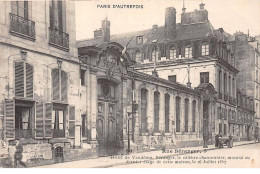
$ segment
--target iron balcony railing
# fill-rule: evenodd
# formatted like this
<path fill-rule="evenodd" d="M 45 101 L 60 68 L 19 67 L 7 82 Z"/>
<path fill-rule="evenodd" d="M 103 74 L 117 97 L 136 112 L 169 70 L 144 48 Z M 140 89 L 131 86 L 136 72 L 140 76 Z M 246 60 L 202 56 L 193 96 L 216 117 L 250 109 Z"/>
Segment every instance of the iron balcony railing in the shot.
<path fill-rule="evenodd" d="M 22 37 L 31 40 L 35 40 L 35 22 L 24 18 L 20 16 L 10 13 L 10 33 L 19 37 Z"/>
<path fill-rule="evenodd" d="M 66 33 L 62 31 L 50 28 L 49 29 L 49 44 L 59 49 L 61 49 L 67 51 L 69 50 L 69 34 Z"/>

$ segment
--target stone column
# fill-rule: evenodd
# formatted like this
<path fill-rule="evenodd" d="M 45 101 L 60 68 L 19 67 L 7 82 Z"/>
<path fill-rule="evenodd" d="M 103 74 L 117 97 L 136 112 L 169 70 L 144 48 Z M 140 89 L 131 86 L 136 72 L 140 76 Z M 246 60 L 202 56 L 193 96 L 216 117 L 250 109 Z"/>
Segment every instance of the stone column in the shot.
<path fill-rule="evenodd" d="M 96 130 L 96 129 L 97 105 L 97 87 L 98 87 L 97 83 L 97 79 L 96 74 L 98 70 L 96 69 L 91 69 L 90 72 L 90 97 L 91 99 L 89 105 L 90 105 L 91 125 L 91 143 L 93 148 L 97 143 Z"/>
<path fill-rule="evenodd" d="M 165 131 L 165 94 L 162 92 L 160 92 L 159 105 L 159 130 L 160 132 Z"/>
<path fill-rule="evenodd" d="M 191 135 L 192 131 L 192 103 L 193 99 L 191 96 L 189 99 L 189 109 L 188 113 L 189 111 L 188 120 L 188 131 Z"/>
<path fill-rule="evenodd" d="M 122 99 L 121 104 L 122 112 L 123 116 L 122 114 L 123 130 L 122 128 L 123 132 L 123 137 L 124 147 L 127 147 L 128 139 L 128 133 L 127 131 L 128 121 L 127 104 L 126 105 L 127 97 L 127 90 L 128 86 L 127 79 L 124 77 L 121 78 L 122 83 L 121 90 L 121 101 Z"/>
<path fill-rule="evenodd" d="M 148 93 L 148 98 L 147 102 L 148 100 L 147 111 L 147 118 L 148 116 L 147 121 L 148 125 L 147 127 L 149 131 L 154 129 L 154 90 L 149 90 Z M 150 136 L 150 131 L 149 134 Z"/>

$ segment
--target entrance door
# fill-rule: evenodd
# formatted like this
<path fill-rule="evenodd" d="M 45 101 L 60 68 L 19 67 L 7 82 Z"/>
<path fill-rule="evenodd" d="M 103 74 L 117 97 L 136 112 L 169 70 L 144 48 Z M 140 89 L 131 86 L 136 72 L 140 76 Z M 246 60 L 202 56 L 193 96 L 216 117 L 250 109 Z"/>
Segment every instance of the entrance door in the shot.
<path fill-rule="evenodd" d="M 115 154 L 119 148 L 117 145 L 116 136 L 116 121 L 115 112 L 116 114 L 115 107 L 115 103 L 107 102 L 98 102 L 98 109 L 97 128 L 97 137 L 99 145 L 99 155 L 102 156 L 107 156 Z"/>

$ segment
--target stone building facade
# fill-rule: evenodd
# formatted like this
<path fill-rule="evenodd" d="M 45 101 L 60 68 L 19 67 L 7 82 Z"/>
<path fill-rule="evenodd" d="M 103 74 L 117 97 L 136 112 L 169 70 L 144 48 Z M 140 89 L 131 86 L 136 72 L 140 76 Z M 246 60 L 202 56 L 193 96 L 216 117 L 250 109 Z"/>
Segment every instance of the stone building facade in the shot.
<path fill-rule="evenodd" d="M 238 69 L 239 67 L 240 72 L 237 77 L 237 84 L 243 93 L 245 93 L 249 96 L 254 98 L 255 118 L 255 127 L 256 125 L 255 133 L 259 135 L 260 105 L 259 101 L 260 101 L 259 91 L 260 87 L 259 85 L 260 83 L 259 75 L 260 71 L 260 59 L 259 36 L 257 37 L 253 37 L 248 34 L 245 34 L 241 32 L 237 32 L 234 34 L 235 38 L 236 55 L 237 59 L 236 62 Z"/>
<path fill-rule="evenodd" d="M 15 141 L 19 139 L 24 146 L 23 159 L 29 166 L 67 160 L 75 157 L 76 153 L 74 148 L 80 147 L 80 109 L 78 105 L 80 98 L 80 77 L 79 73 L 80 69 L 75 39 L 75 3 L 70 1 L 1 1 L 0 24 L 1 31 L 0 42 L 0 58 L 1 68 L 0 99 L 1 105 L 0 109 L 1 121 L 0 127 L 1 133 L 1 155 L 9 154 L 13 160 L 15 149 Z"/>

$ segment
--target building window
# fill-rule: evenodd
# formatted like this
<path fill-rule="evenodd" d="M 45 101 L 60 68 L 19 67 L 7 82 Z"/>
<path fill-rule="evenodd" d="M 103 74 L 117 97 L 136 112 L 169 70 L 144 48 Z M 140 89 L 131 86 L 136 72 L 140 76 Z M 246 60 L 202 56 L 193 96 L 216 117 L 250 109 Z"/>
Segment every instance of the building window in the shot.
<path fill-rule="evenodd" d="M 232 82 L 232 86 L 233 88 L 232 89 L 234 99 L 236 96 L 236 91 L 235 80 L 233 77 Z"/>
<path fill-rule="evenodd" d="M 258 98 L 258 86 L 256 86 L 256 98 Z"/>
<path fill-rule="evenodd" d="M 99 79 L 98 82 L 98 97 L 103 98 L 115 98 L 115 88 L 116 88 L 115 84 L 106 79 Z"/>
<path fill-rule="evenodd" d="M 219 72 L 218 76 L 219 74 L 218 83 L 219 94 L 221 97 L 222 93 L 222 73 L 220 69 L 219 71 Z"/>
<path fill-rule="evenodd" d="M 168 75 L 168 80 L 172 82 L 176 83 L 176 75 L 170 75 L 169 77 Z"/>
<path fill-rule="evenodd" d="M 219 134 L 222 134 L 222 123 L 219 123 Z"/>
<path fill-rule="evenodd" d="M 225 123 L 224 125 L 224 136 L 226 136 L 227 132 L 227 127 Z"/>
<path fill-rule="evenodd" d="M 172 61 L 175 57 L 176 59 L 176 49 L 174 48 L 170 48 L 170 58 Z"/>
<path fill-rule="evenodd" d="M 258 70 L 256 70 L 256 82 L 258 82 Z"/>
<path fill-rule="evenodd" d="M 225 72 L 224 74 L 224 95 L 228 94 L 227 93 L 227 76 Z"/>
<path fill-rule="evenodd" d="M 176 97 L 176 132 L 180 132 L 180 102 L 181 98 L 180 97 Z"/>
<path fill-rule="evenodd" d="M 170 95 L 169 94 L 165 94 L 165 132 L 168 133 L 169 131 L 169 121 L 170 123 L 169 116 L 169 111 L 170 107 L 169 109 L 170 105 L 169 103 L 170 101 Z"/>
<path fill-rule="evenodd" d="M 160 93 L 156 91 L 155 93 L 154 91 L 154 132 L 159 132 L 159 108 L 160 102 L 159 104 Z"/>
<path fill-rule="evenodd" d="M 185 122 L 184 129 L 185 127 L 185 132 L 188 132 L 188 126 L 189 118 L 188 120 L 189 116 L 189 99 L 185 99 Z"/>
<path fill-rule="evenodd" d="M 141 52 L 139 51 L 138 50 L 135 54 L 135 61 L 137 62 L 141 62 Z"/>
<path fill-rule="evenodd" d="M 85 83 L 85 73 L 86 71 L 85 70 L 81 70 L 81 75 L 80 73 L 81 77 L 81 85 L 83 85 L 84 87 Z"/>
<path fill-rule="evenodd" d="M 50 19 L 49 38 L 49 44 L 53 46 L 63 50 L 68 51 L 69 47 L 69 34 L 65 33 L 66 31 L 66 20 L 65 22 L 66 17 L 65 2 L 63 1 L 59 1 L 54 0 L 50 1 Z"/>
<path fill-rule="evenodd" d="M 185 58 L 192 58 L 192 47 L 190 46 L 186 46 L 185 49 Z"/>
<path fill-rule="evenodd" d="M 155 46 L 152 51 L 152 61 L 158 60 L 158 50 Z"/>
<path fill-rule="evenodd" d="M 209 54 L 209 45 L 206 43 L 205 42 L 202 46 L 202 56 L 210 55 Z"/>
<path fill-rule="evenodd" d="M 229 92 L 228 92 L 230 96 L 232 95 L 231 90 L 231 85 L 232 81 L 231 80 L 231 76 L 229 76 L 228 85 L 229 83 Z"/>
<path fill-rule="evenodd" d="M 192 103 L 192 132 L 195 132 L 196 116 L 196 103 L 195 99 Z"/>
<path fill-rule="evenodd" d="M 142 133 L 146 133 L 148 131 L 147 128 L 147 105 L 148 107 L 147 93 L 148 93 L 147 89 L 141 89 L 141 131 Z"/>
<path fill-rule="evenodd" d="M 18 16 L 22 17 L 26 19 L 28 19 L 29 15 L 29 10 L 27 9 L 29 9 L 28 5 L 28 1 L 11 1 L 11 10 L 12 14 L 14 14 Z"/>
<path fill-rule="evenodd" d="M 57 101 L 61 101 L 65 102 L 67 101 L 67 97 L 68 81 L 67 75 L 63 70 L 59 69 L 52 69 L 52 90 L 53 100 Z"/>
<path fill-rule="evenodd" d="M 201 72 L 200 75 L 200 83 L 209 83 L 209 72 Z"/>
<path fill-rule="evenodd" d="M 33 98 L 33 66 L 27 63 L 23 62 L 15 62 L 15 95 L 16 97 L 29 98 Z"/>
<path fill-rule="evenodd" d="M 256 54 L 255 63 L 257 67 L 258 65 L 258 56 Z"/>
<path fill-rule="evenodd" d="M 29 107 L 25 107 L 15 106 L 15 135 L 16 139 L 23 138 L 31 138 L 32 136 L 31 131 L 32 129 L 31 124 L 31 108 Z"/>
<path fill-rule="evenodd" d="M 136 44 L 143 44 L 143 36 L 137 36 L 136 39 Z"/>
<path fill-rule="evenodd" d="M 87 119 L 86 115 L 81 115 L 82 127 L 82 137 L 87 137 Z"/>
<path fill-rule="evenodd" d="M 255 107 L 256 116 L 257 118 L 258 114 L 258 103 L 256 103 L 256 109 Z"/>
<path fill-rule="evenodd" d="M 65 116 L 64 112 L 65 112 L 64 110 L 56 109 L 55 108 L 52 112 L 52 126 L 53 134 L 53 138 L 64 137 L 65 137 Z"/>

